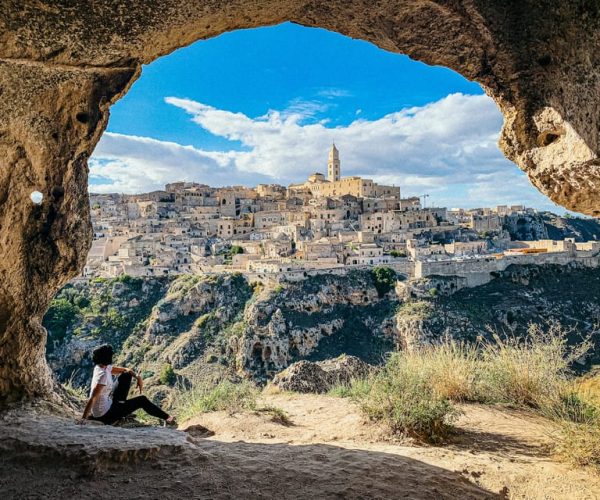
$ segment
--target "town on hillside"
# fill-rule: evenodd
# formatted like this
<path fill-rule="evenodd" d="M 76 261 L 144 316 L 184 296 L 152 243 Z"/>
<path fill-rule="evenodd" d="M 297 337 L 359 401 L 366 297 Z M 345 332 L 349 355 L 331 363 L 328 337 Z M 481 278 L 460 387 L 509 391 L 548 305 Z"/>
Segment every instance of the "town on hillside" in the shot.
<path fill-rule="evenodd" d="M 300 278 L 320 272 L 343 272 L 349 268 L 386 265 L 407 276 L 417 278 L 435 275 L 463 276 L 470 286 L 486 283 L 494 271 L 503 270 L 511 264 L 565 264 L 575 260 L 596 267 L 600 256 L 600 241 L 577 241 L 573 238 L 551 239 L 536 210 L 519 205 L 465 210 L 426 206 L 427 196 L 402 198 L 400 187 L 383 185 L 359 176 L 342 177 L 339 152 L 334 143 L 329 151 L 327 174 L 313 173 L 304 183 L 287 186 L 260 184 L 253 188 L 240 186 L 214 187 L 192 182 L 178 182 L 165 185 L 165 190 L 133 195 L 115 194 L 92 194 L 90 198 L 94 238 L 84 271 L 83 277 L 112 277 L 124 274 L 135 276 L 164 276 L 188 273 L 239 272 L 263 278 Z"/>

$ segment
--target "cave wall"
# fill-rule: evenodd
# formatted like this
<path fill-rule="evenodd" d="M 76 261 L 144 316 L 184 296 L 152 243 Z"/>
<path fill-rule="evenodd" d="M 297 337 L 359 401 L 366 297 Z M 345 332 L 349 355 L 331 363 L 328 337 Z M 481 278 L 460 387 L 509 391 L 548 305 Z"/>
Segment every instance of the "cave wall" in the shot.
<path fill-rule="evenodd" d="M 444 65 L 481 84 L 505 116 L 500 146 L 505 155 L 519 165 L 537 188 L 562 206 L 591 215 L 600 215 L 600 162 L 599 157 L 600 97 L 600 2 L 585 0 L 556 1 L 532 0 L 493 2 L 486 0 L 336 0 L 328 2 L 308 0 L 105 0 L 97 3 L 86 0 L 0 0 L 0 256 L 0 390 L 0 403 L 49 393 L 52 387 L 43 356 L 45 332 L 39 323 L 52 295 L 82 268 L 91 240 L 87 190 L 87 161 L 107 123 L 110 105 L 126 92 L 145 64 L 180 47 L 228 31 L 291 21 L 308 26 L 317 26 L 371 42 L 388 51 L 403 53 L 429 64 Z M 40 206 L 32 203 L 28 195 L 36 189 L 45 196 Z"/>

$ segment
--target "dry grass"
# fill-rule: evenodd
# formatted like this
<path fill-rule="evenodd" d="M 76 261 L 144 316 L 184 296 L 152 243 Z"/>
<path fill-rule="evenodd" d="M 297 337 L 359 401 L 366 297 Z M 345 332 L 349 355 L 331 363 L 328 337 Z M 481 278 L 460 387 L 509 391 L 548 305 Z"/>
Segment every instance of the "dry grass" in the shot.
<path fill-rule="evenodd" d="M 559 423 L 560 433 L 556 448 L 558 456 L 564 460 L 576 466 L 590 466 L 600 470 L 600 426 L 598 422 L 591 424 L 574 423 L 565 421 Z"/>
<path fill-rule="evenodd" d="M 440 440 L 447 434 L 457 414 L 452 402 L 477 402 L 487 404 L 506 404 L 534 411 L 556 422 L 561 430 L 557 450 L 562 457 L 574 464 L 600 466 L 600 415 L 598 379 L 577 382 L 569 368 L 573 361 L 584 355 L 592 347 L 587 340 L 571 347 L 567 341 L 570 332 L 553 323 L 543 325 L 530 325 L 527 337 L 522 339 L 497 335 L 490 341 L 481 340 L 476 346 L 468 345 L 446 338 L 440 344 L 425 346 L 410 352 L 394 353 L 380 372 L 366 380 L 356 381 L 349 387 L 335 387 L 329 394 L 356 399 L 368 418 L 386 422 L 393 431 L 432 441 Z"/>
<path fill-rule="evenodd" d="M 287 412 L 281 408 L 274 406 L 270 405 L 266 405 L 258 408 L 256 410 L 257 413 L 265 413 L 270 415 L 273 422 L 286 426 L 290 426 L 294 425 Z"/>
<path fill-rule="evenodd" d="M 578 381 L 578 392 L 584 394 L 591 400 L 600 405 L 600 367 L 594 367 L 590 375 L 586 376 L 582 378 Z"/>
<path fill-rule="evenodd" d="M 225 411 L 231 414 L 237 413 L 243 410 L 255 410 L 259 391 L 255 385 L 248 381 L 233 382 L 228 380 L 223 380 L 215 384 L 196 385 L 192 388 L 180 388 L 175 399 L 174 410 L 180 421 L 184 421 L 201 413 L 213 411 Z"/>
<path fill-rule="evenodd" d="M 354 392 L 362 410 L 370 419 L 384 422 L 395 433 L 417 438 L 424 441 L 435 442 L 443 440 L 451 429 L 452 422 L 456 420 L 460 413 L 446 396 L 438 391 L 429 376 L 429 371 L 418 355 L 410 354 L 396 353 L 391 356 L 386 365 L 380 372 L 374 375 L 365 387 L 369 389 Z"/>
<path fill-rule="evenodd" d="M 477 399 L 482 402 L 498 402 L 540 409 L 547 407 L 549 403 L 559 403 L 564 393 L 571 391 L 572 374 L 569 367 L 577 359 L 585 355 L 591 347 L 590 341 L 584 340 L 576 346 L 569 345 L 568 337 L 571 332 L 562 328 L 556 323 L 550 322 L 544 325 L 530 324 L 526 338 L 502 337 L 494 333 L 494 341 L 482 342 L 476 391 Z"/>

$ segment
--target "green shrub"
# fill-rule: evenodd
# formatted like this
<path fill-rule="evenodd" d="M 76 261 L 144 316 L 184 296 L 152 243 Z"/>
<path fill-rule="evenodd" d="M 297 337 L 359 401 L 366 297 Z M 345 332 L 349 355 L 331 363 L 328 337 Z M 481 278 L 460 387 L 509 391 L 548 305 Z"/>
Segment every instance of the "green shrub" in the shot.
<path fill-rule="evenodd" d="M 117 276 L 114 281 L 126 284 L 129 284 L 133 282 L 134 280 L 135 279 L 131 276 L 127 274 L 122 274 L 118 276 Z"/>
<path fill-rule="evenodd" d="M 395 250 L 391 250 L 390 253 L 390 255 L 396 258 L 402 258 L 407 256 L 406 252 L 402 251 Z"/>
<path fill-rule="evenodd" d="M 168 363 L 163 365 L 159 377 L 159 382 L 164 385 L 168 385 L 170 386 L 174 385 L 177 380 L 177 376 L 171 364 Z"/>
<path fill-rule="evenodd" d="M 246 409 L 251 410 L 256 409 L 256 404 L 259 392 L 255 385 L 250 382 L 245 380 L 237 383 L 227 380 L 223 380 L 216 385 L 197 385 L 190 389 L 181 388 L 176 397 L 175 403 L 176 413 L 182 422 L 201 413 L 216 411 L 225 411 L 231 414 L 239 412 Z"/>
<path fill-rule="evenodd" d="M 547 416 L 555 420 L 564 420 L 576 423 L 585 424 L 591 424 L 600 423 L 600 410 L 594 403 L 586 399 L 583 394 L 576 392 L 564 392 L 556 396 L 556 402 L 550 406 L 549 411 L 542 407 L 542 409 Z"/>
<path fill-rule="evenodd" d="M 236 245 L 232 245 L 230 252 L 231 252 L 231 255 L 243 254 L 244 252 L 244 251 L 243 247 Z"/>
<path fill-rule="evenodd" d="M 393 432 L 402 434 L 433 442 L 438 441 L 446 437 L 451 427 L 451 423 L 457 419 L 459 412 L 452 404 L 448 398 L 436 391 L 425 370 L 416 370 L 410 359 L 401 353 L 396 353 L 391 356 L 383 369 L 373 377 L 372 383 L 369 391 L 359 399 L 361 410 L 371 419 L 386 423 Z"/>
<path fill-rule="evenodd" d="M 67 333 L 68 329 L 72 327 L 81 316 L 79 308 L 71 303 L 70 301 L 64 298 L 60 298 L 52 300 L 50 307 L 43 321 L 44 327 L 49 331 L 50 337 L 54 340 L 60 340 L 64 339 Z"/>
<path fill-rule="evenodd" d="M 127 318 L 116 309 L 111 307 L 105 314 L 102 318 L 102 330 L 108 330 L 119 331 L 124 330 L 127 326 Z"/>
<path fill-rule="evenodd" d="M 396 277 L 396 273 L 392 268 L 382 266 L 378 266 L 373 268 L 371 272 L 373 277 L 375 287 L 377 290 L 379 296 L 382 297 L 394 287 L 397 280 Z"/>

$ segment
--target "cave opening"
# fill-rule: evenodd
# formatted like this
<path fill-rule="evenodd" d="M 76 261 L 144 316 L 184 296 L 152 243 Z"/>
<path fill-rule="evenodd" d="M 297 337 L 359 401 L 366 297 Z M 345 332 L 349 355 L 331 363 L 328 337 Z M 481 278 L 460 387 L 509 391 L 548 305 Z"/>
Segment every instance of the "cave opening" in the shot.
<path fill-rule="evenodd" d="M 326 153 L 334 140 L 341 151 L 343 176 L 360 176 L 399 186 L 407 199 L 429 189 L 450 206 L 478 187 L 458 182 L 455 189 L 440 188 L 460 170 L 475 163 L 482 150 L 492 150 L 490 165 L 461 178 L 489 177 L 490 171 L 511 171 L 523 193 L 531 190 L 524 175 L 502 156 L 496 145 L 502 119 L 496 106 L 479 85 L 446 68 L 429 66 L 332 32 L 285 23 L 274 27 L 232 32 L 182 48 L 146 66 L 127 94 L 112 107 L 108 127 L 90 160 L 90 205 L 94 237 L 82 275 L 55 296 L 44 321 L 52 347 L 46 355 L 60 380 L 86 386 L 90 360 L 80 349 L 110 338 L 123 360 L 135 360 L 143 372 L 157 374 L 173 353 L 144 352 L 146 342 L 155 343 L 155 334 L 139 326 L 145 321 L 155 323 L 157 299 L 169 288 L 146 286 L 147 282 L 200 272 L 199 258 L 224 255 L 213 240 L 216 235 L 238 248 L 237 240 L 251 237 L 252 228 L 231 226 L 228 219 L 255 215 L 238 193 L 191 189 L 185 193 L 175 192 L 180 181 L 217 188 L 239 184 L 246 186 L 300 183 L 318 169 L 326 170 Z M 185 333 L 202 336 L 207 329 L 201 317 L 211 311 L 189 310 L 162 328 L 175 343 Z M 122 291 L 114 294 L 114 282 L 129 286 L 129 281 L 141 283 L 130 290 L 143 296 L 136 298 Z M 340 215 L 352 225 L 358 224 L 356 209 L 347 209 Z M 216 267 L 235 266 L 234 255 L 227 254 L 223 262 L 215 260 Z M 326 211 L 316 216 L 328 227 L 331 214 Z M 254 361 L 260 353 L 255 346 L 247 356 Z M 477 112 L 485 118 L 474 124 L 473 115 Z M 365 255 L 367 265 L 375 265 L 371 255 Z M 83 124 L 86 120 L 80 111 L 75 118 Z M 130 313 L 130 304 L 137 313 L 144 311 L 145 317 Z M 482 149 L 474 150 L 472 143 L 483 143 Z M 297 242 L 288 251 L 293 257 Z M 255 133 L 267 127 L 266 135 Z M 260 356 L 271 358 L 270 350 Z M 102 297 L 105 287 L 112 292 Z M 106 302 L 96 311 L 97 302 Z M 481 202 L 473 196 L 473 206 Z M 362 304 L 370 304 L 366 294 Z"/>
<path fill-rule="evenodd" d="M 578 87 L 596 88 L 593 79 L 570 78 L 570 74 L 548 78 L 545 74 L 554 67 L 581 68 L 558 50 L 549 57 L 539 57 L 540 51 L 531 51 L 527 43 L 516 45 L 510 37 L 512 16 L 497 17 L 496 6 L 477 7 L 478 16 L 474 22 L 470 12 L 409 3 L 396 13 L 385 11 L 375 18 L 354 4 L 325 11 L 305 5 L 285 5 L 270 12 L 267 6 L 256 6 L 241 16 L 236 4 L 227 15 L 219 9 L 191 7 L 164 18 L 160 5 L 149 5 L 142 18 L 136 5 L 124 13 L 117 29 L 111 9 L 93 8 L 83 18 L 106 27 L 102 34 L 89 30 L 84 44 L 75 41 L 73 26 L 81 24 L 81 8 L 38 11 L 21 33 L 7 29 L 2 71 L 7 83 L 3 87 L 3 130 L 9 131 L 2 145 L 7 171 L 26 168 L 27 174 L 11 181 L 2 200 L 1 231 L 18 228 L 14 236 L 5 240 L 2 272 L 11 278 L 2 285 L 0 309 L 0 344 L 8 361 L 0 371 L 0 391 L 2 402 L 49 393 L 51 386 L 43 356 L 45 333 L 40 322 L 55 292 L 82 269 L 93 236 L 88 216 L 87 161 L 107 124 L 109 107 L 129 90 L 130 85 L 139 75 L 141 66 L 199 39 L 207 39 L 235 29 L 277 24 L 289 20 L 366 40 L 392 52 L 403 53 L 430 64 L 444 65 L 484 85 L 504 114 L 505 122 L 500 143 L 503 151 L 526 171 L 537 187 L 558 202 L 591 214 L 598 212 L 596 192 L 588 180 L 594 177 L 595 144 L 589 118 L 579 120 L 587 94 L 577 92 Z M 530 74 L 516 79 L 505 60 L 519 60 L 525 66 L 532 57 Z M 538 144 L 537 138 L 546 130 L 565 130 L 565 136 Z M 38 190 L 45 198 L 40 205 L 21 203 L 32 190 Z M 578 112 L 567 96 L 574 94 L 583 96 L 577 103 Z M 49 51 L 50 40 L 59 40 L 63 46 Z M 544 35 L 551 40 L 557 31 L 553 29 Z M 547 174 L 555 159 L 558 167 Z M 431 31 L 432 19 L 440 30 Z M 566 151 L 577 155 L 564 160 Z M 497 50 L 512 56 L 498 57 Z M 51 20 L 60 14 L 62 23 Z M 564 177 L 567 170 L 577 174 Z M 112 31 L 120 36 L 104 36 Z M 585 22 L 594 23 L 593 15 Z"/>

